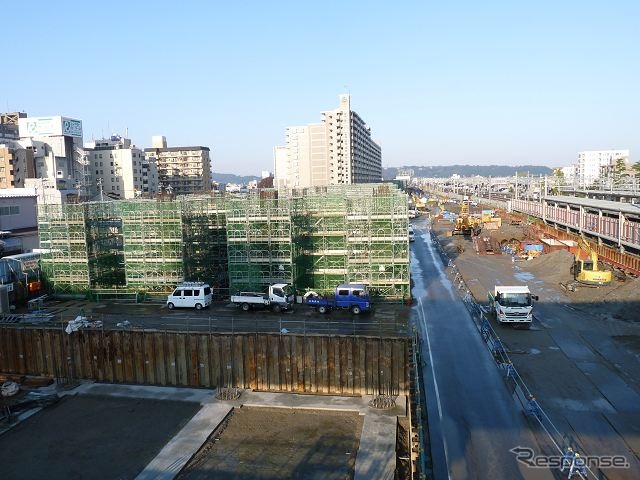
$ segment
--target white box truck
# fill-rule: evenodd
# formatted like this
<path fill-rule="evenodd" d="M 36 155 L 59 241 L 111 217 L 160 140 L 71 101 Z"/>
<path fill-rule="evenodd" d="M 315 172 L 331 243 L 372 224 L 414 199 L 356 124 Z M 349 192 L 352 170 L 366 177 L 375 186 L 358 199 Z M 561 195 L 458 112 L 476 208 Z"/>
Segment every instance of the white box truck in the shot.
<path fill-rule="evenodd" d="M 529 328 L 532 322 L 533 301 L 538 300 L 538 296 L 532 295 L 528 286 L 501 286 L 499 285 L 494 287 L 494 293 L 488 292 L 488 296 L 490 309 L 496 316 L 496 320 L 501 324 L 509 324 L 520 327 Z"/>
<path fill-rule="evenodd" d="M 169 309 L 180 308 L 193 308 L 200 310 L 211 305 L 212 301 L 212 293 L 210 285 L 202 282 L 184 282 L 177 285 L 173 292 L 167 298 L 166 304 Z"/>

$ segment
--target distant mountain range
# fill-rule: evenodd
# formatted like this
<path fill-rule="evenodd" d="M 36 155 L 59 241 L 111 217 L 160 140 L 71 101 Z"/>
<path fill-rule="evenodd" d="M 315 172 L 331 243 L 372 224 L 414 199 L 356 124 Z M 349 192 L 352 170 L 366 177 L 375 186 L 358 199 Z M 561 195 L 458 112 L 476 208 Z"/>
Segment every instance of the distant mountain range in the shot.
<path fill-rule="evenodd" d="M 213 180 L 219 183 L 224 184 L 228 184 L 228 183 L 244 185 L 253 180 L 259 180 L 262 178 L 258 176 L 243 176 L 232 174 L 223 173 L 219 173 L 213 172 L 212 175 Z"/>
<path fill-rule="evenodd" d="M 544 175 L 550 175 L 554 172 L 550 167 L 531 165 L 514 166 L 494 165 L 448 165 L 446 166 L 417 166 L 395 167 L 383 168 L 383 180 L 391 180 L 395 178 L 399 170 L 405 170 L 409 169 L 413 170 L 413 176 L 418 177 L 431 177 L 448 178 L 457 173 L 462 177 L 480 176 L 505 177 L 514 176 L 517 171 L 519 174 Z"/>
<path fill-rule="evenodd" d="M 495 177 L 505 177 L 514 176 L 516 172 L 525 175 L 527 172 L 532 175 L 552 175 L 553 171 L 550 167 L 531 165 L 514 166 L 494 165 L 450 165 L 446 166 L 417 166 L 395 167 L 383 168 L 383 180 L 393 180 L 396 176 L 399 170 L 403 170 L 412 169 L 414 177 L 427 177 L 450 178 L 453 174 L 457 174 L 463 177 L 469 177 L 478 175 L 486 177 L 490 176 Z M 246 176 L 224 173 L 220 173 L 212 172 L 213 180 L 219 183 L 224 184 L 232 183 L 244 185 L 253 180 L 261 180 L 260 176 Z"/>

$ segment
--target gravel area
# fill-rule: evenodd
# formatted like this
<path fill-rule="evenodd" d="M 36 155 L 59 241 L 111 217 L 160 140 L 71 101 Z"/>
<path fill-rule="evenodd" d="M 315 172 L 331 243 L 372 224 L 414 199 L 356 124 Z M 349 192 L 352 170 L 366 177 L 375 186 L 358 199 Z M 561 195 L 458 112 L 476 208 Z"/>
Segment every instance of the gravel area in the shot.
<path fill-rule="evenodd" d="M 364 417 L 356 413 L 347 412 L 243 407 L 236 408 L 228 418 L 210 437 L 177 478 L 181 480 L 212 479 L 267 479 L 271 480 L 282 479 L 353 479 L 355 463 Z"/>

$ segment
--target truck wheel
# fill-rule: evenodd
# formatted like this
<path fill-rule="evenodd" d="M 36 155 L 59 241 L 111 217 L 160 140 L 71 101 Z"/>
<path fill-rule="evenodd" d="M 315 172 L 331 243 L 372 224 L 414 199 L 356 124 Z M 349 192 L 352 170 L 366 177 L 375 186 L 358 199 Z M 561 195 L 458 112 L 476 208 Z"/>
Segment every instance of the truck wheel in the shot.
<path fill-rule="evenodd" d="M 352 308 L 352 313 L 357 315 L 361 313 L 361 308 L 359 306 L 355 305 Z"/>
<path fill-rule="evenodd" d="M 282 309 L 280 305 L 274 305 L 273 307 L 273 311 L 276 313 L 280 313 Z"/>
<path fill-rule="evenodd" d="M 249 311 L 250 307 L 251 306 L 247 303 L 244 303 L 241 305 L 241 309 L 246 312 L 247 311 Z"/>
<path fill-rule="evenodd" d="M 173 303 L 168 303 L 167 305 L 169 310 L 173 310 L 175 306 Z"/>
<path fill-rule="evenodd" d="M 319 306 L 318 308 L 318 312 L 322 314 L 328 313 L 327 312 L 327 307 L 325 306 Z"/>
<path fill-rule="evenodd" d="M 196 310 L 201 310 L 203 308 L 202 304 L 198 303 L 195 306 Z"/>

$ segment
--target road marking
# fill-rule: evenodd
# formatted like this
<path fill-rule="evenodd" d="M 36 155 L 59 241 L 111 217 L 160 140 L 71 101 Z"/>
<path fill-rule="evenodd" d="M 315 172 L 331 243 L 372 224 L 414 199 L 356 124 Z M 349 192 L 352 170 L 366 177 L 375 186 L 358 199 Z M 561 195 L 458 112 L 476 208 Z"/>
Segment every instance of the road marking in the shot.
<path fill-rule="evenodd" d="M 440 423 L 440 427 L 445 457 L 445 462 L 447 466 L 447 476 L 450 480 L 448 453 L 446 440 L 442 426 L 442 421 L 443 417 L 438 385 L 436 376 L 434 366 L 429 335 L 424 312 L 424 308 L 422 302 L 422 298 L 418 296 L 418 302 L 420 306 L 420 310 L 419 311 L 424 328 L 427 344 L 432 374 L 433 378 L 436 397 L 438 412 Z"/>

